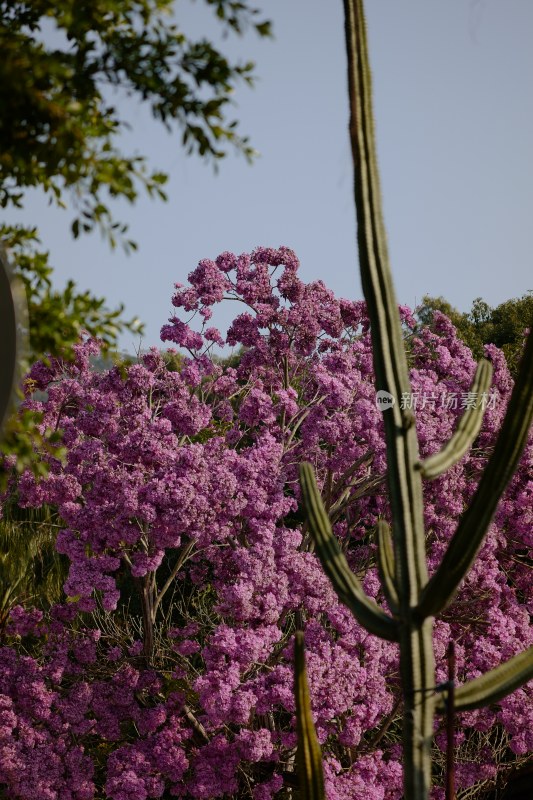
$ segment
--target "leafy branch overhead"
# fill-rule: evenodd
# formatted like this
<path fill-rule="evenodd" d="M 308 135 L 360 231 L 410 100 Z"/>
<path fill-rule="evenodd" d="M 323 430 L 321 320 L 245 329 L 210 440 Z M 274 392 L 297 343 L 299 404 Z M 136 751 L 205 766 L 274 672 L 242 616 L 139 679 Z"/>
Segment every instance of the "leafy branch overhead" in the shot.
<path fill-rule="evenodd" d="M 484 344 L 494 344 L 504 352 L 512 377 L 516 378 L 527 332 L 533 325 L 533 292 L 529 291 L 521 297 L 508 300 L 493 308 L 480 298 L 475 299 L 468 313 L 461 313 L 442 297 L 436 298 L 424 296 L 421 307 L 417 311 L 418 317 L 423 324 L 434 324 L 435 312 L 442 312 L 453 322 L 460 338 L 464 341 L 478 360 L 484 355 Z"/>
<path fill-rule="evenodd" d="M 195 41 L 186 37 L 175 20 L 173 0 L 129 0 L 82 4 L 73 0 L 41 0 L 34 2 L 0 0 L 0 102 L 3 112 L 0 121 L 0 205 L 21 207 L 26 189 L 39 186 L 57 203 L 63 206 L 66 189 L 73 197 L 78 213 L 71 227 L 75 236 L 99 226 L 113 243 L 125 229 L 113 220 L 108 204 L 109 198 L 121 197 L 133 202 L 141 189 L 164 198 L 165 174 L 148 169 L 144 156 L 123 154 L 119 144 L 120 135 L 128 124 L 112 101 L 114 88 L 145 103 L 154 117 L 169 129 L 178 128 L 187 151 L 216 161 L 226 155 L 228 146 L 233 146 L 250 159 L 254 153 L 247 138 L 238 134 L 236 122 L 227 115 L 230 96 L 239 82 L 253 83 L 253 63 L 233 63 L 205 38 Z M 270 35 L 270 23 L 260 18 L 258 10 L 241 1 L 207 0 L 224 27 L 240 34 L 251 26 L 261 37 Z"/>

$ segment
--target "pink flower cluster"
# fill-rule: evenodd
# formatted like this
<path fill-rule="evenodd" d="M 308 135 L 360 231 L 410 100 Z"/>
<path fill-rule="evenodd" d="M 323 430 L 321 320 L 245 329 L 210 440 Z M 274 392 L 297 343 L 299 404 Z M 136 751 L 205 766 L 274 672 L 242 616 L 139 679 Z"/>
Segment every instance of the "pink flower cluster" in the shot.
<path fill-rule="evenodd" d="M 397 648 L 366 633 L 338 601 L 312 552 L 299 507 L 298 463 L 312 461 L 351 567 L 364 578 L 366 591 L 380 601 L 372 526 L 387 513 L 382 412 L 376 407 L 370 341 L 364 303 L 338 300 L 320 281 L 306 286 L 298 277 L 298 262 L 292 250 L 259 248 L 254 253 L 202 261 L 174 295 L 173 305 L 188 314 L 188 323 L 175 316 L 162 328 L 162 338 L 189 351 L 179 372 L 169 371 L 163 356 L 152 350 L 137 364 L 100 373 L 90 368 L 95 342 L 80 343 L 74 363 L 35 364 L 31 384 L 47 394 L 44 401 L 28 396 L 25 406 L 42 412 L 42 428 L 62 429 L 66 461 L 49 458 L 49 477 L 41 480 L 26 472 L 17 487 L 22 506 L 55 505 L 64 523 L 56 546 L 71 562 L 64 592 L 73 600 L 44 618 L 29 609 L 13 611 L 9 639 L 0 650 L 0 780 L 9 798 L 83 800 L 104 794 L 112 800 L 145 800 L 169 795 L 202 799 L 230 796 L 267 800 L 295 781 L 295 735 L 291 645 L 297 618 L 304 622 L 313 711 L 324 753 L 328 798 L 348 800 L 364 793 L 369 800 L 401 798 L 401 751 L 397 724 L 378 737 L 400 696 Z M 531 583 L 525 556 L 533 544 L 531 445 L 495 517 L 485 544 L 452 609 L 435 625 L 439 681 L 445 680 L 445 652 L 451 636 L 455 639 L 460 680 L 475 676 L 533 642 Z M 490 347 L 498 402 L 487 409 L 483 428 L 469 456 L 425 488 L 428 559 L 434 570 L 472 493 L 503 416 L 511 382 L 502 354 Z M 401 308 L 414 392 L 467 392 L 476 365 L 447 318 L 438 315 L 433 329 L 418 327 L 409 309 Z M 533 749 L 533 700 L 526 687 L 494 708 L 463 715 L 463 734 L 480 731 L 507 736 L 515 754 Z M 451 434 L 461 410 L 427 407 L 416 414 L 422 456 L 436 451 Z M 211 358 L 212 345 L 225 341 L 220 331 L 207 326 L 214 305 L 229 297 L 247 307 L 231 324 L 225 342 L 243 348 L 232 367 Z M 463 788 L 491 769 L 490 749 L 464 749 Z"/>

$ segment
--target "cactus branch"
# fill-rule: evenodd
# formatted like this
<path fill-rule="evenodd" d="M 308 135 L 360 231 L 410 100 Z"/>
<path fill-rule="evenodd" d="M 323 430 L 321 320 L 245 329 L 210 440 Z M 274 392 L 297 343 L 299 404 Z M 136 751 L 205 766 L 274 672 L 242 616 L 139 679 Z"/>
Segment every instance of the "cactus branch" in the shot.
<path fill-rule="evenodd" d="M 370 632 L 390 641 L 398 641 L 398 631 L 395 621 L 381 610 L 375 602 L 366 595 L 358 579 L 353 575 L 332 531 L 331 524 L 317 487 L 312 466 L 304 462 L 300 467 L 300 481 L 303 500 L 311 534 L 314 541 L 317 555 L 339 598 L 352 612 L 358 621 Z"/>
<path fill-rule="evenodd" d="M 500 499 L 517 467 L 528 438 L 528 433 L 533 417 L 533 336 L 529 335 L 504 420 L 493 452 L 470 504 L 461 520 L 439 567 L 421 594 L 418 613 L 420 619 L 439 613 L 449 605 L 476 556 Z"/>
<path fill-rule="evenodd" d="M 378 562 L 378 570 L 383 591 L 389 608 L 394 615 L 398 614 L 399 608 L 399 601 L 394 578 L 394 555 L 391 540 L 391 534 L 389 525 L 386 521 L 380 520 L 377 525 L 376 530 Z"/>
<path fill-rule="evenodd" d="M 446 782 L 445 800 L 456 800 L 455 787 L 455 645 L 452 639 L 449 645 L 447 657 L 448 661 L 448 687 L 446 701 L 447 720 L 446 725 L 447 742 L 446 749 Z"/>
<path fill-rule="evenodd" d="M 527 649 L 479 677 L 468 682 L 455 689 L 455 711 L 467 711 L 477 709 L 497 702 L 525 684 L 533 678 L 533 645 Z M 437 711 L 443 713 L 446 708 L 445 698 L 440 698 L 437 704 Z"/>
<path fill-rule="evenodd" d="M 460 419 L 456 429 L 451 438 L 441 451 L 429 457 L 418 465 L 423 478 L 431 480 L 437 477 L 460 460 L 471 446 L 478 434 L 482 423 L 484 409 L 482 404 L 475 404 L 471 407 L 466 409 Z M 483 359 L 479 362 L 470 390 L 475 397 L 483 396 L 489 390 L 492 377 L 492 366 L 488 360 Z"/>
<path fill-rule="evenodd" d="M 294 676 L 298 739 L 298 753 L 297 757 L 300 782 L 300 795 L 303 800 L 325 800 L 325 793 L 323 771 L 320 746 L 316 734 L 311 712 L 309 692 L 305 661 L 304 638 L 302 631 L 297 631 L 295 639 L 295 661 Z"/>

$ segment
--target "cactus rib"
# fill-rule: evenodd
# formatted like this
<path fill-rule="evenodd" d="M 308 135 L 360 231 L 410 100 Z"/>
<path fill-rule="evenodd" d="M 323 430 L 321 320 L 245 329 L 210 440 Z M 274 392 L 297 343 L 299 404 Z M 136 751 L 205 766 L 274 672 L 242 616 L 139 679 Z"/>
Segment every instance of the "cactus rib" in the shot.
<path fill-rule="evenodd" d="M 439 567 L 421 594 L 417 614 L 420 619 L 439 613 L 450 604 L 461 582 L 468 571 L 482 543 L 483 538 L 495 512 L 498 502 L 517 467 L 528 438 L 528 433 L 533 417 L 533 336 L 529 335 L 504 420 L 492 454 L 468 509 L 464 513 Z"/>
<path fill-rule="evenodd" d="M 466 409 L 459 421 L 456 429 L 447 444 L 438 452 L 417 464 L 423 478 L 431 480 L 437 477 L 460 460 L 471 446 L 478 434 L 482 423 L 484 409 L 482 404 L 476 404 Z M 492 365 L 488 360 L 482 359 L 479 363 L 471 387 L 470 392 L 475 396 L 481 396 L 487 392 L 490 387 L 492 376 Z"/>
<path fill-rule="evenodd" d="M 381 610 L 375 602 L 366 595 L 358 579 L 353 575 L 333 533 L 330 522 L 317 487 L 312 466 L 303 462 L 300 466 L 300 481 L 303 501 L 309 524 L 309 528 L 314 541 L 317 555 L 341 602 L 349 608 L 360 623 L 369 631 L 389 641 L 398 641 L 398 630 L 395 621 Z"/>
<path fill-rule="evenodd" d="M 495 703 L 507 696 L 533 678 L 533 645 L 526 650 L 518 654 L 484 674 L 462 685 L 455 690 L 455 711 L 469 711 Z M 444 698 L 440 698 L 437 704 L 437 711 L 444 713 L 446 705 Z"/>
<path fill-rule="evenodd" d="M 320 746 L 317 737 L 312 717 L 308 684 L 305 661 L 304 637 L 301 631 L 296 631 L 294 651 L 295 659 L 294 677 L 298 740 L 298 764 L 300 787 L 300 795 L 303 800 L 325 800 L 324 778 Z"/>

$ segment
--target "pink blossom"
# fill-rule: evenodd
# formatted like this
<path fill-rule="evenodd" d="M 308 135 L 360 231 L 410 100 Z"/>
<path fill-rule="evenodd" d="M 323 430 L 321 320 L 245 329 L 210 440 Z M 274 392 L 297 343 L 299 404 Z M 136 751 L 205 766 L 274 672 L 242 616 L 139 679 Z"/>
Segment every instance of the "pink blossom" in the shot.
<path fill-rule="evenodd" d="M 63 430 L 64 462 L 45 451 L 39 455 L 50 467 L 46 479 L 23 473 L 16 488 L 21 506 L 53 505 L 62 521 L 55 548 L 70 562 L 64 589 L 71 601 L 44 614 L 28 607 L 13 609 L 0 655 L 0 777 L 8 797 L 83 800 L 106 793 L 111 800 L 142 800 L 164 796 L 273 798 L 294 766 L 293 633 L 297 619 L 304 621 L 312 710 L 324 754 L 328 797 L 349 800 L 360 795 L 373 800 L 398 800 L 402 795 L 397 719 L 378 746 L 368 747 L 398 703 L 399 679 L 397 647 L 368 634 L 339 602 L 311 549 L 299 506 L 298 463 L 310 460 L 327 501 L 344 505 L 333 530 L 369 594 L 382 604 L 373 533 L 377 519 L 389 516 L 385 487 L 386 460 L 382 413 L 376 406 L 371 347 L 364 303 L 337 299 L 321 282 L 302 283 L 295 254 L 283 246 L 203 261 L 190 275 L 191 286 L 176 286 L 173 304 L 188 320 L 173 317 L 161 335 L 190 351 L 179 370 L 169 372 L 161 355 L 152 349 L 138 364 L 97 373 L 90 366 L 98 345 L 85 339 L 77 348 L 75 361 L 35 365 L 30 372 L 45 398 L 25 401 L 43 414 L 42 428 Z M 532 442 L 495 516 L 480 554 L 448 614 L 434 625 L 438 683 L 446 680 L 446 650 L 451 637 L 456 643 L 458 682 L 477 676 L 533 641 L 531 579 L 523 554 L 531 548 Z M 441 403 L 441 395 L 468 392 L 476 363 L 447 318 L 437 314 L 432 328 L 418 328 L 408 308 L 399 309 L 409 345 L 413 393 L 420 397 L 416 418 L 422 456 L 438 451 L 454 430 L 462 409 Z M 429 569 L 434 571 L 469 500 L 501 423 L 512 384 L 503 356 L 492 346 L 494 404 L 488 407 L 475 448 L 442 477 L 424 486 Z M 511 751 L 520 755 L 532 749 L 533 705 L 527 686 L 494 707 L 461 715 L 459 788 L 470 787 L 478 775 L 493 779 L 490 753 L 475 747 L 477 733 L 506 735 Z M 210 359 L 212 344 L 222 344 L 222 334 L 203 325 L 224 295 L 239 300 L 246 310 L 231 323 L 225 342 L 245 348 L 231 366 Z"/>

